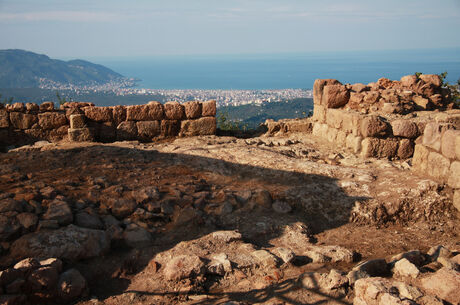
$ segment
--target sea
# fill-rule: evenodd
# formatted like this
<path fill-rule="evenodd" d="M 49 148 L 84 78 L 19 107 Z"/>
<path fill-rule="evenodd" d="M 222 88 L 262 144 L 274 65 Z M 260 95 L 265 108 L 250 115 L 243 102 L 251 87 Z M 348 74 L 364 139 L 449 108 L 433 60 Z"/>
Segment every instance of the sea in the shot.
<path fill-rule="evenodd" d="M 223 55 L 157 56 L 127 57 L 108 57 L 86 58 L 89 60 L 104 65 L 125 76 L 140 79 L 136 87 L 154 89 L 225 89 L 252 90 L 298 88 L 303 89 L 311 89 L 316 78 L 330 78 L 337 79 L 344 83 L 365 83 L 374 82 L 383 77 L 398 81 L 402 76 L 420 72 L 426 74 L 437 74 L 448 71 L 447 80 L 451 83 L 456 83 L 460 78 L 460 48 L 445 48 L 440 49 L 391 50 L 371 51 L 341 51 L 269 54 Z"/>

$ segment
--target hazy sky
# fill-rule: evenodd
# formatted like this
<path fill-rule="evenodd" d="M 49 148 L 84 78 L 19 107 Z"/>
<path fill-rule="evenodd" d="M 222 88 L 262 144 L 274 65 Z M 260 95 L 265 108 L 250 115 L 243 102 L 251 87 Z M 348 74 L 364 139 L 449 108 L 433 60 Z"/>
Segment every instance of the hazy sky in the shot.
<path fill-rule="evenodd" d="M 382 1 L 364 0 L 210 0 L 10 0 L 0 0 L 0 49 L 18 48 L 46 54 L 53 57 L 140 56 L 174 54 L 237 54 L 353 50 L 431 48 L 460 47 L 460 0 L 388 0 Z"/>

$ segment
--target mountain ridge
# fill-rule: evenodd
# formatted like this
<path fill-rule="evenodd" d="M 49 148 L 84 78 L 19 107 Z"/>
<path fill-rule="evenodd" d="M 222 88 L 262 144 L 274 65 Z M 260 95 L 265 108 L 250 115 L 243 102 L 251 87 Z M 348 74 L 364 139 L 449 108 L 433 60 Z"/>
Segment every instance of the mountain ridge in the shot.
<path fill-rule="evenodd" d="M 83 60 L 78 59 L 66 61 L 51 58 L 46 55 L 19 49 L 7 49 L 5 50 L 0 50 L 0 87 L 5 88 L 44 88 L 68 86 L 91 86 L 108 84 L 112 82 L 122 83 L 129 80 L 122 75 L 104 66 Z"/>

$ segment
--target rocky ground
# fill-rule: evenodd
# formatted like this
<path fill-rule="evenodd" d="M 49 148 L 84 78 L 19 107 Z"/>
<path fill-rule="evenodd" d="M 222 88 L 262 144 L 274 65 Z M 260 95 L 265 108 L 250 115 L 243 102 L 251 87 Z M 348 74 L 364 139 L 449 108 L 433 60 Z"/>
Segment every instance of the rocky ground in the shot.
<path fill-rule="evenodd" d="M 411 172 L 411 161 L 363 160 L 344 150 L 338 150 L 309 135 L 293 134 L 286 137 L 260 137 L 245 139 L 212 136 L 176 139 L 155 143 L 121 142 L 107 144 L 95 143 L 38 143 L 0 154 L 0 299 L 0 304 L 74 303 L 83 305 L 100 304 L 458 304 L 460 283 L 460 231 L 458 212 L 452 206 L 451 189 Z"/>

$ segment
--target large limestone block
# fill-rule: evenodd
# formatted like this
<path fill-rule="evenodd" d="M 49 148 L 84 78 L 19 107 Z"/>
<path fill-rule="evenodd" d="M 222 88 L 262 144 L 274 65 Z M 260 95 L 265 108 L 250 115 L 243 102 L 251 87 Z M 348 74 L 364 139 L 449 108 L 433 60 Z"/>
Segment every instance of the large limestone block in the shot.
<path fill-rule="evenodd" d="M 314 104 L 313 115 L 312 119 L 320 123 L 324 123 L 326 120 L 327 108 L 322 105 L 318 104 Z"/>
<path fill-rule="evenodd" d="M 38 118 L 39 124 L 42 129 L 55 129 L 67 124 L 67 119 L 64 113 L 54 112 L 44 112 L 46 113 L 42 113 L 38 114 Z"/>
<path fill-rule="evenodd" d="M 160 135 L 160 122 L 158 121 L 137 121 L 136 124 L 139 138 L 143 140 L 149 141 L 156 137 Z"/>
<path fill-rule="evenodd" d="M 360 128 L 362 136 L 366 138 L 369 137 L 375 137 L 384 136 L 388 134 L 389 126 L 380 116 L 371 115 L 364 118 L 361 123 L 361 128 Z"/>
<path fill-rule="evenodd" d="M 429 99 L 425 98 L 421 96 L 418 95 L 413 97 L 413 102 L 420 108 L 424 110 L 428 110 L 432 108 L 431 107 L 432 104 Z"/>
<path fill-rule="evenodd" d="M 176 120 L 162 120 L 161 123 L 160 128 L 160 132 L 163 137 L 174 137 L 178 135 L 180 130 L 180 121 Z"/>
<path fill-rule="evenodd" d="M 202 111 L 202 105 L 200 102 L 196 101 L 191 101 L 183 104 L 185 109 L 185 114 L 187 119 L 196 119 L 200 117 L 201 117 Z"/>
<path fill-rule="evenodd" d="M 428 158 L 430 151 L 427 147 L 421 144 L 417 144 L 415 147 L 413 156 L 412 163 L 414 170 L 418 171 L 422 173 L 426 173 L 427 172 L 428 164 Z"/>
<path fill-rule="evenodd" d="M 39 105 L 35 103 L 26 103 L 25 108 L 26 106 L 26 111 L 29 113 L 37 113 L 39 110 Z"/>
<path fill-rule="evenodd" d="M 349 103 L 351 103 L 357 105 L 361 104 L 364 100 L 364 94 L 355 92 L 351 92 L 350 95 Z"/>
<path fill-rule="evenodd" d="M 194 120 L 185 120 L 181 122 L 181 127 L 180 131 L 179 136 L 187 136 L 210 135 L 214 135 L 216 132 L 216 121 L 215 117 L 205 117 Z"/>
<path fill-rule="evenodd" d="M 337 138 L 338 132 L 338 130 L 332 127 L 329 127 L 327 131 L 326 137 L 329 142 L 331 143 L 335 143 Z"/>
<path fill-rule="evenodd" d="M 313 94 L 315 107 L 320 104 L 322 103 L 322 97 L 324 86 L 329 85 L 341 85 L 341 84 L 338 80 L 332 79 L 316 79 L 314 83 L 313 90 Z"/>
<path fill-rule="evenodd" d="M 185 118 L 185 113 L 184 106 L 177 102 L 173 101 L 164 104 L 165 114 L 166 119 L 171 120 L 181 120 Z"/>
<path fill-rule="evenodd" d="M 112 107 L 112 115 L 115 126 L 117 126 L 122 122 L 126 120 L 126 107 L 121 105 L 117 105 Z"/>
<path fill-rule="evenodd" d="M 337 109 L 330 109 L 327 111 L 326 118 L 326 122 L 328 125 L 329 126 L 338 129 L 342 128 L 342 127 L 344 116 L 345 111 Z"/>
<path fill-rule="evenodd" d="M 449 123 L 445 123 L 431 122 L 426 124 L 426 126 L 424 130 L 422 143 L 426 146 L 431 148 L 437 151 L 441 151 L 441 143 L 442 135 L 448 130 L 453 128 L 453 126 Z"/>
<path fill-rule="evenodd" d="M 42 112 L 52 112 L 54 109 L 54 103 L 52 102 L 43 102 L 39 107 L 39 111 Z"/>
<path fill-rule="evenodd" d="M 82 228 L 72 224 L 53 231 L 42 231 L 24 235 L 13 243 L 10 249 L 11 256 L 17 260 L 29 257 L 40 258 L 56 258 L 74 260 L 83 259 L 102 255 L 108 251 L 110 247 L 110 240 L 105 231 Z"/>
<path fill-rule="evenodd" d="M 460 137 L 458 134 L 455 139 L 455 145 L 456 159 L 459 160 L 460 160 Z"/>
<path fill-rule="evenodd" d="M 203 117 L 208 116 L 215 116 L 216 114 L 216 101 L 214 100 L 210 100 L 208 101 L 202 102 L 202 115 Z"/>
<path fill-rule="evenodd" d="M 112 113 L 112 108 L 108 107 L 97 107 L 92 106 L 88 107 L 84 107 L 83 110 L 85 114 L 86 117 L 90 120 L 97 122 L 107 122 L 112 121 L 113 116 Z"/>
<path fill-rule="evenodd" d="M 393 130 L 393 135 L 396 136 L 408 138 L 412 139 L 417 137 L 418 135 L 418 130 L 417 125 L 413 122 L 408 120 L 400 119 L 401 120 L 396 120 L 391 122 L 392 132 Z"/>
<path fill-rule="evenodd" d="M 293 133 L 297 132 L 306 133 L 311 133 L 312 131 L 312 123 L 310 119 L 301 119 L 297 120 L 284 122 L 288 132 L 292 132 Z"/>
<path fill-rule="evenodd" d="M 126 120 L 131 121 L 149 121 L 160 120 L 164 118 L 164 114 L 163 105 L 157 102 L 150 102 L 146 105 L 132 105 L 126 107 Z"/>
<path fill-rule="evenodd" d="M 356 112 L 352 111 L 344 111 L 341 113 L 342 117 L 342 129 L 347 133 L 351 133 L 355 136 L 360 136 L 361 134 L 360 128 L 363 117 L 362 115 Z"/>
<path fill-rule="evenodd" d="M 362 146 L 362 151 L 361 153 L 363 157 L 367 157 L 386 158 L 392 157 L 396 155 L 398 146 L 398 140 L 390 138 L 388 139 L 370 138 L 370 137 L 364 139 L 361 144 Z"/>
<path fill-rule="evenodd" d="M 414 153 L 414 144 L 411 140 L 407 139 L 401 139 L 399 142 L 399 144 L 397 152 L 397 156 L 401 159 L 406 159 L 412 157 Z"/>
<path fill-rule="evenodd" d="M 449 174 L 448 183 L 449 186 L 455 189 L 460 189 L 460 161 L 454 161 L 450 166 L 450 170 Z"/>
<path fill-rule="evenodd" d="M 441 143 L 441 151 L 444 156 L 451 159 L 455 159 L 456 157 L 456 138 L 460 137 L 460 130 L 446 130 L 442 136 Z M 460 171 L 459 174 L 460 176 Z"/>
<path fill-rule="evenodd" d="M 361 144 L 363 139 L 361 138 L 363 137 L 352 135 L 354 134 L 349 134 L 346 139 L 346 147 L 353 150 L 354 153 L 356 154 L 360 152 L 362 147 Z"/>
<path fill-rule="evenodd" d="M 8 128 L 10 123 L 9 119 L 9 115 L 6 109 L 0 109 L 0 128 Z"/>
<path fill-rule="evenodd" d="M 328 108 L 338 108 L 343 106 L 347 104 L 349 100 L 350 94 L 350 93 L 345 86 L 341 85 L 326 85 L 324 88 L 323 92 L 322 101 L 322 105 L 326 106 Z"/>
<path fill-rule="evenodd" d="M 346 142 L 347 134 L 342 130 L 338 130 L 336 138 L 336 145 L 341 147 L 345 147 L 346 146 Z"/>
<path fill-rule="evenodd" d="M 85 115 L 81 114 L 74 114 L 70 115 L 70 128 L 72 129 L 81 128 L 85 128 L 86 126 L 86 124 Z"/>
<path fill-rule="evenodd" d="M 38 115 L 30 114 L 26 114 L 19 112 L 11 112 L 9 116 L 10 116 L 10 121 L 14 128 L 19 129 L 29 129 L 38 121 L 37 116 Z"/>
<path fill-rule="evenodd" d="M 377 91 L 367 91 L 369 92 L 365 92 L 364 98 L 364 102 L 368 104 L 373 104 L 378 102 L 380 98 L 380 93 Z"/>
<path fill-rule="evenodd" d="M 427 167 L 427 173 L 433 178 L 434 178 L 443 183 L 447 182 L 448 176 L 449 178 L 450 161 L 442 155 L 436 152 L 431 151 L 428 156 Z"/>
<path fill-rule="evenodd" d="M 325 138 L 327 137 L 328 125 L 326 124 L 316 123 L 313 125 L 313 129 L 312 134 L 315 136 Z"/>
<path fill-rule="evenodd" d="M 120 140 L 133 140 L 137 139 L 137 127 L 136 122 L 130 121 L 125 121 L 120 123 L 117 127 L 117 139 Z"/>

